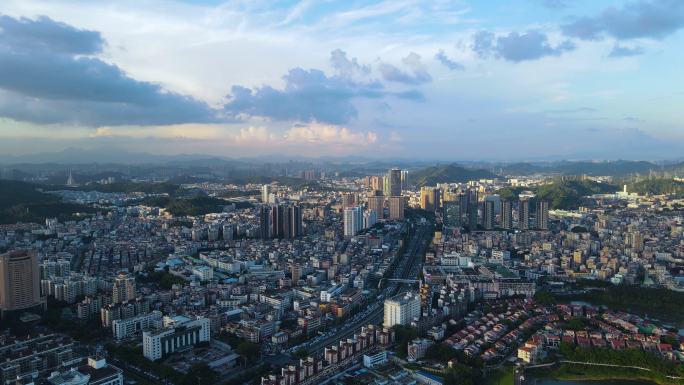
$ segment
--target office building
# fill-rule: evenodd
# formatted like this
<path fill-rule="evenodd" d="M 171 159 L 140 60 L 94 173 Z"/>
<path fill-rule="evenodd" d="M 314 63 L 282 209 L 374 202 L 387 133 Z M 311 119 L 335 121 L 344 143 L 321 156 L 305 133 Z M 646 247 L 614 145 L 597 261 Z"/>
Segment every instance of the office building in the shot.
<path fill-rule="evenodd" d="M 166 354 L 185 349 L 200 342 L 210 341 L 210 320 L 207 318 L 201 318 L 194 320 L 180 316 L 174 317 L 164 317 L 164 323 L 165 329 L 143 333 L 143 355 L 150 360 L 154 361 Z"/>
<path fill-rule="evenodd" d="M 444 201 L 443 205 L 444 217 L 444 226 L 451 228 L 460 228 L 462 225 L 462 220 L 460 202 L 456 201 Z"/>
<path fill-rule="evenodd" d="M 410 175 L 409 170 L 402 170 L 401 173 L 401 187 L 402 191 L 408 191 L 410 188 Z"/>
<path fill-rule="evenodd" d="M 136 285 L 135 277 L 129 275 L 125 272 L 121 272 L 115 280 L 112 291 L 112 300 L 114 304 L 129 300 L 135 299 Z"/>
<path fill-rule="evenodd" d="M 392 197 L 397 196 L 401 196 L 402 189 L 401 186 L 401 171 L 397 168 L 389 169 L 388 178 L 389 179 L 388 184 L 389 196 Z"/>
<path fill-rule="evenodd" d="M 404 219 L 404 206 L 405 200 L 403 196 L 393 196 L 389 198 L 389 207 L 390 219 Z"/>
<path fill-rule="evenodd" d="M 301 278 L 302 271 L 301 268 L 296 267 L 292 267 L 291 272 L 291 277 L 292 283 L 296 285 L 297 283 Z"/>
<path fill-rule="evenodd" d="M 512 202 L 507 200 L 501 201 L 500 216 L 500 224 L 502 229 L 510 230 L 513 228 L 512 207 Z"/>
<path fill-rule="evenodd" d="M 264 203 L 268 203 L 269 201 L 269 196 L 271 192 L 271 186 L 267 184 L 266 184 L 262 186 L 262 202 Z"/>
<path fill-rule="evenodd" d="M 265 240 L 270 238 L 270 218 L 271 220 L 270 210 L 268 206 L 261 206 L 260 209 L 260 238 Z M 224 240 L 225 238 L 225 230 L 226 230 L 224 225 Z"/>
<path fill-rule="evenodd" d="M 537 203 L 537 209 L 536 213 L 537 227 L 542 230 L 548 230 L 549 228 L 548 224 L 549 220 L 549 202 L 544 200 L 539 200 Z"/>
<path fill-rule="evenodd" d="M 6 254 L 0 255 L 0 308 L 3 312 L 24 309 L 39 305 L 44 308 L 46 302 L 40 297 L 40 276 L 37 251 L 13 251 Z"/>
<path fill-rule="evenodd" d="M 384 318 L 383 327 L 391 327 L 398 324 L 400 325 L 407 326 L 413 321 L 420 318 L 420 297 L 417 293 L 407 292 L 385 300 L 384 305 Z"/>
<path fill-rule="evenodd" d="M 354 236 L 362 229 L 363 223 L 363 211 L 361 206 L 351 206 L 344 209 L 344 236 Z"/>
<path fill-rule="evenodd" d="M 494 228 L 494 222 L 495 214 L 494 210 L 495 206 L 495 201 L 485 199 L 483 202 L 483 210 L 482 225 L 484 229 L 489 230 Z"/>
<path fill-rule="evenodd" d="M 376 211 L 378 214 L 378 218 L 383 220 L 384 216 L 384 197 L 382 196 L 370 196 L 366 199 L 368 199 L 368 209 L 372 211 Z"/>
<path fill-rule="evenodd" d="M 530 221 L 529 214 L 529 206 L 530 202 L 527 200 L 520 200 L 518 204 L 518 228 L 521 230 L 528 230 Z"/>

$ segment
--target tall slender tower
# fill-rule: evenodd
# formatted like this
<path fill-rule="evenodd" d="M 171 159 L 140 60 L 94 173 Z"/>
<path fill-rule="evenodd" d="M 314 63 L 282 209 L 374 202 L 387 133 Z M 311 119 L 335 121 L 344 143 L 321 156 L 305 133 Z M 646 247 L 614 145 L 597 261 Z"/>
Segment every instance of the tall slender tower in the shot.
<path fill-rule="evenodd" d="M 271 220 L 270 210 L 268 206 L 262 206 L 260 209 L 260 238 L 265 240 L 270 238 L 270 218 Z M 224 226 L 224 240 L 225 238 L 225 232 L 226 230 Z M 232 234 L 232 226 L 231 228 L 231 236 Z"/>
<path fill-rule="evenodd" d="M 494 212 L 495 202 L 491 200 L 483 200 L 483 213 L 482 224 L 484 228 L 488 230 L 493 229 L 494 225 L 494 219 L 495 215 Z"/>
<path fill-rule="evenodd" d="M 500 216 L 501 228 L 508 230 L 511 230 L 513 226 L 512 213 L 512 202 L 507 200 L 502 200 L 501 203 Z"/>
<path fill-rule="evenodd" d="M 520 200 L 518 206 L 518 228 L 521 230 L 529 230 L 529 206 L 530 202 L 527 200 Z"/>
<path fill-rule="evenodd" d="M 397 168 L 389 169 L 389 196 L 401 196 L 402 189 L 401 182 L 401 170 Z"/>
<path fill-rule="evenodd" d="M 404 191 L 408 191 L 410 187 L 410 175 L 409 170 L 402 170 L 401 173 L 401 190 Z"/>
<path fill-rule="evenodd" d="M 548 224 L 549 218 L 549 202 L 544 200 L 539 200 L 537 203 L 537 214 L 536 212 L 537 227 L 542 230 L 548 230 L 549 228 Z"/>

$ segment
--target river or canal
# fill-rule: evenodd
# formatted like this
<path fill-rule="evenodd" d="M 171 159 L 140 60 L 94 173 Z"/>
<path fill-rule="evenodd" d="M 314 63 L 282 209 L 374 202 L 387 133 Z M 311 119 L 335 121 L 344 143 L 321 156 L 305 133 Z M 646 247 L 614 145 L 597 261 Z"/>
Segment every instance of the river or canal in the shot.
<path fill-rule="evenodd" d="M 680 335 L 684 336 L 684 317 L 680 314 L 675 313 L 668 311 L 642 307 L 618 304 L 608 303 L 596 300 L 569 300 L 557 299 L 558 304 L 568 304 L 607 308 L 616 311 L 621 311 L 636 315 L 645 319 L 670 327 L 674 327 L 678 329 Z M 591 385 L 588 383 L 584 382 L 584 385 Z M 563 385 L 569 384 L 568 382 Z M 625 384 L 631 384 L 630 382 Z"/>
<path fill-rule="evenodd" d="M 657 383 L 649 381 L 643 380 L 622 380 L 620 379 L 610 380 L 558 380 L 544 379 L 546 380 L 539 380 L 535 383 L 538 385 L 657 385 Z"/>

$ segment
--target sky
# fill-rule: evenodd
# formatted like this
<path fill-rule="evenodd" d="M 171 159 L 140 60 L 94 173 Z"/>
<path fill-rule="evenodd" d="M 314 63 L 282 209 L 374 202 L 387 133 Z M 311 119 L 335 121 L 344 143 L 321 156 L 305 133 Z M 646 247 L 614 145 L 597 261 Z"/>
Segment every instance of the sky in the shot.
<path fill-rule="evenodd" d="M 16 155 L 59 151 L 74 147 L 88 150 L 109 148 L 157 154 L 209 154 L 236 158 L 272 154 L 319 156 L 348 156 L 492 160 L 545 158 L 549 157 L 647 159 L 682 157 L 684 138 L 684 77 L 681 70 L 683 59 L 684 0 L 611 1 L 567 0 L 390 1 L 320 0 L 282 1 L 196 1 L 136 0 L 130 1 L 4 0 L 0 12 L 0 153 Z"/>

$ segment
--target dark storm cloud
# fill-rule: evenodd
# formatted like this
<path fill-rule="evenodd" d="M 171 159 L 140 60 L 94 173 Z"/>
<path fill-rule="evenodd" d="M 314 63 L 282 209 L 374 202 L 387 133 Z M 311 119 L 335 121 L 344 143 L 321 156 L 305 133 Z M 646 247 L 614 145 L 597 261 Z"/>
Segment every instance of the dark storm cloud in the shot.
<path fill-rule="evenodd" d="M 452 60 L 451 60 L 445 55 L 445 51 L 443 50 L 439 50 L 439 52 L 435 55 L 434 59 L 439 61 L 445 66 L 451 70 L 465 70 L 465 67 L 461 64 Z"/>
<path fill-rule="evenodd" d="M 0 116 L 38 124 L 59 123 L 77 123 L 89 126 L 118 125 L 163 125 L 193 123 L 215 123 L 225 121 L 220 112 L 193 98 L 166 91 L 159 84 L 137 81 L 127 76 L 123 70 L 99 59 L 82 56 L 99 53 L 106 43 L 98 32 L 83 30 L 43 17 L 33 20 L 22 18 L 17 20 L 4 15 L 0 19 L 0 89 L 6 91 L 0 99 Z"/>
<path fill-rule="evenodd" d="M 285 90 L 279 90 L 267 85 L 253 90 L 237 85 L 232 87 L 231 101 L 224 106 L 229 117 L 237 118 L 240 114 L 264 117 L 277 121 L 299 120 L 304 121 L 315 120 L 319 122 L 334 124 L 343 124 L 358 116 L 358 110 L 350 101 L 355 98 L 363 98 L 378 99 L 388 96 L 419 101 L 423 100 L 423 94 L 417 91 L 410 91 L 399 93 L 395 93 L 380 91 L 377 83 L 356 83 L 345 77 L 337 76 L 328 77 L 321 71 L 316 69 L 304 70 L 300 68 L 296 68 L 289 71 L 283 78 L 286 83 Z"/>
<path fill-rule="evenodd" d="M 645 50 L 640 46 L 636 46 L 632 48 L 621 46 L 616 43 L 612 50 L 608 56 L 613 58 L 628 57 L 641 55 L 645 54 Z"/>
<path fill-rule="evenodd" d="M 426 67 L 421 61 L 421 56 L 413 52 L 411 52 L 406 58 L 402 58 L 402 63 L 412 69 L 413 75 L 404 72 L 392 65 L 385 63 L 380 63 L 379 68 L 384 80 L 393 82 L 397 82 L 412 85 L 418 85 L 431 82 L 433 80 Z"/>
<path fill-rule="evenodd" d="M 575 18 L 573 22 L 560 27 L 566 36 L 579 38 L 585 40 L 601 40 L 606 34 L 619 39 L 647 38 L 662 39 L 684 27 L 684 1 L 678 0 L 654 0 L 652 1 L 639 1 L 626 4 L 623 8 L 609 7 L 596 16 L 584 16 Z"/>
<path fill-rule="evenodd" d="M 537 31 L 531 30 L 522 35 L 516 32 L 509 33 L 509 36 L 500 36 L 495 39 L 493 33 L 485 31 L 481 31 L 473 35 L 474 42 L 472 46 L 473 51 L 481 58 L 487 58 L 491 52 L 498 58 L 518 63 L 522 61 L 539 59 L 546 56 L 559 56 L 564 52 L 571 51 L 576 48 L 574 44 L 568 40 L 561 42 L 558 46 L 553 47 L 548 43 L 548 39 L 546 35 Z"/>

